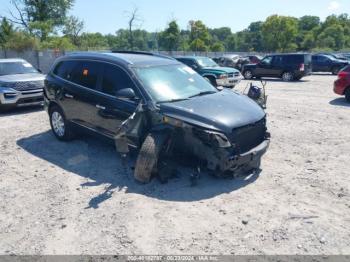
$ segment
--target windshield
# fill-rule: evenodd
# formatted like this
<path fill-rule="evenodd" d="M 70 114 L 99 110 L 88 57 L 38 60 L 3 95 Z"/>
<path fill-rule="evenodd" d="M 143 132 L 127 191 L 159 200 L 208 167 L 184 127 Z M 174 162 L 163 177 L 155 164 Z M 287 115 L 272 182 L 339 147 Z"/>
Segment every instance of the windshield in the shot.
<path fill-rule="evenodd" d="M 166 66 L 143 68 L 135 68 L 136 73 L 146 89 L 156 102 L 170 102 L 176 100 L 184 100 L 202 93 L 214 93 L 219 91 L 202 77 L 190 68 L 183 65 L 172 65 L 170 66 Z"/>
<path fill-rule="evenodd" d="M 30 64 L 26 62 L 6 62 L 4 63 L 0 63 L 0 76 L 7 75 L 22 74 L 37 73 L 38 71 Z"/>
<path fill-rule="evenodd" d="M 218 67 L 218 64 L 211 59 L 206 57 L 202 57 L 200 58 L 196 58 L 196 59 L 198 63 L 201 67 Z"/>

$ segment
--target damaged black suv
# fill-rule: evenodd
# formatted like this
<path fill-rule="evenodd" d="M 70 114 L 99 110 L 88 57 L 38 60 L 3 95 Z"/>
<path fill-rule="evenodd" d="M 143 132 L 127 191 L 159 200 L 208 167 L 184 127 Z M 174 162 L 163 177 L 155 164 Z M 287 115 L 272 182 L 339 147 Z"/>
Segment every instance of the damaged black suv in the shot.
<path fill-rule="evenodd" d="M 73 53 L 57 60 L 48 74 L 45 82 L 44 99 L 53 133 L 60 140 L 66 141 L 75 137 L 76 127 L 83 127 L 113 139 L 117 150 L 123 157 L 127 156 L 130 146 L 139 148 L 134 174 L 136 180 L 143 183 L 149 182 L 152 176 L 160 172 L 160 162 L 178 153 L 194 156 L 200 165 L 218 176 L 224 176 L 244 170 L 259 168 L 261 158 L 269 146 L 269 135 L 266 128 L 266 114 L 252 99 L 231 90 L 218 90 L 190 68 L 171 58 L 148 53 L 136 52 L 117 52 L 115 53 Z"/>

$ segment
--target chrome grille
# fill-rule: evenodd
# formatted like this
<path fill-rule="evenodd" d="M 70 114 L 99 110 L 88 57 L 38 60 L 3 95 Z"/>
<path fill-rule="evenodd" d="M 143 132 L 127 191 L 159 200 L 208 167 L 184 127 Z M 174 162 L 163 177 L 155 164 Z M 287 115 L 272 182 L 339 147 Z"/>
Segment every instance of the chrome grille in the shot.
<path fill-rule="evenodd" d="M 18 91 L 25 91 L 37 89 L 43 89 L 44 85 L 44 81 L 42 80 L 38 80 L 40 81 L 27 81 L 11 83 L 11 88 L 12 88 Z"/>

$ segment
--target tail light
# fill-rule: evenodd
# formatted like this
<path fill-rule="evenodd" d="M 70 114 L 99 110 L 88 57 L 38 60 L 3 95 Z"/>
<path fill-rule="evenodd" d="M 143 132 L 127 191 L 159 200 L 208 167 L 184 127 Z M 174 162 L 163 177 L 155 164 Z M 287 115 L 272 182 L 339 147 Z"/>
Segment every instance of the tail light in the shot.
<path fill-rule="evenodd" d="M 301 71 L 305 71 L 305 65 L 303 62 L 301 65 L 300 63 L 299 70 Z"/>
<path fill-rule="evenodd" d="M 347 77 L 349 73 L 345 71 L 341 71 L 340 73 L 339 71 L 338 77 L 339 79 L 346 78 Z"/>

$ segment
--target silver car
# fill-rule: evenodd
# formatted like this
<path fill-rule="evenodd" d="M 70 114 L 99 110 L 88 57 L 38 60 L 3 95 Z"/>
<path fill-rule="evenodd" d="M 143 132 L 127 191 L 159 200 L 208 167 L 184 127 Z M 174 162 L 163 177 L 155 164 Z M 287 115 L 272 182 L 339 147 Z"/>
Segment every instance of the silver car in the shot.
<path fill-rule="evenodd" d="M 43 91 L 45 75 L 42 74 L 29 63 L 22 59 L 0 59 L 0 111 L 18 107 L 35 105 L 39 105 L 43 103 Z"/>

